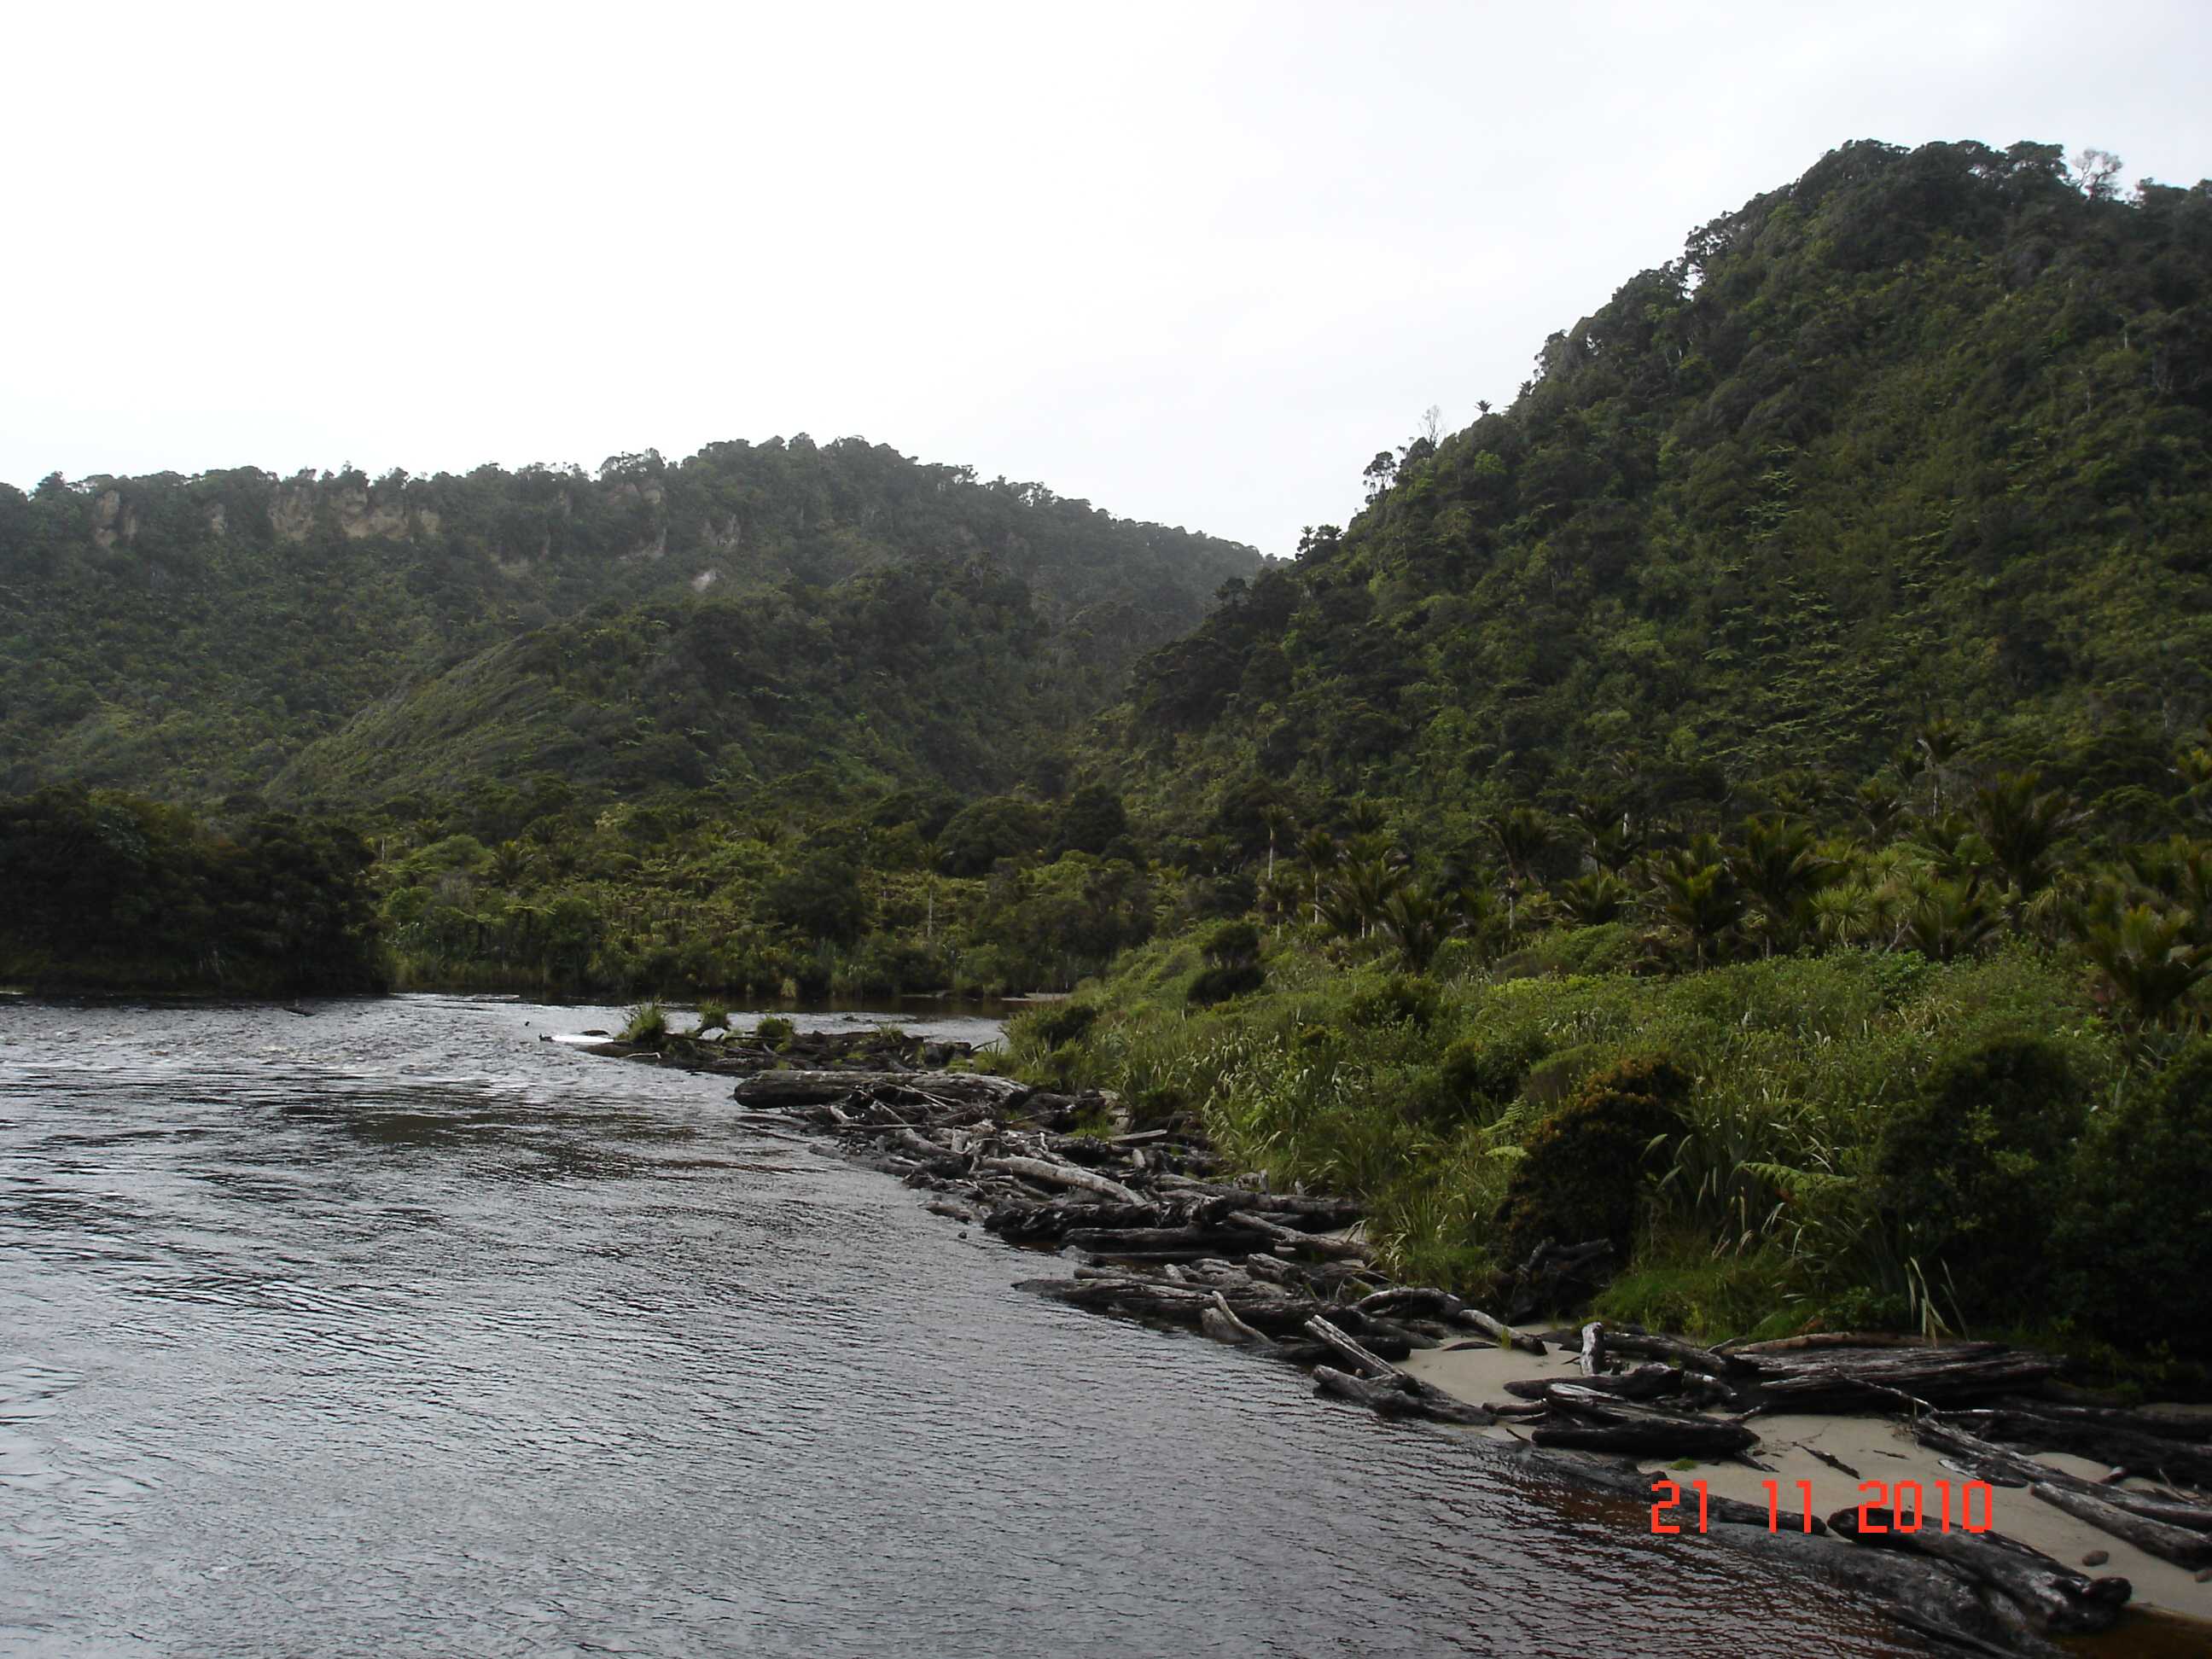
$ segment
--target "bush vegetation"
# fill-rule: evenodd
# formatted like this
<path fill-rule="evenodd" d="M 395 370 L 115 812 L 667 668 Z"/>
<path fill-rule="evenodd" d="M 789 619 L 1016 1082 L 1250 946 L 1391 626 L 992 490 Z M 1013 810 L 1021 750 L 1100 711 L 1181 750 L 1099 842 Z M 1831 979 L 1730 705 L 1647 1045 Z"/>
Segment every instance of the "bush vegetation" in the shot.
<path fill-rule="evenodd" d="M 2027 940 L 1942 963 L 1914 953 L 1838 949 L 1644 975 L 1520 974 L 1498 961 L 1446 979 L 1407 975 L 1389 945 L 1304 936 L 1269 943 L 1266 989 L 1217 1007 L 1192 1008 L 1186 990 L 1204 961 L 1190 940 L 1164 940 L 1133 953 L 1079 1004 L 1101 1011 L 1071 1036 L 1030 1017 L 1011 1029 L 1013 1061 L 1074 1084 L 1120 1090 L 1141 1122 L 1195 1121 L 1237 1161 L 1278 1181 L 1357 1194 L 1392 1271 L 1483 1296 L 1542 1238 L 1614 1237 L 1626 1264 L 1598 1306 L 1711 1336 L 1869 1325 L 1988 1332 L 2027 1328 L 2063 1344 L 2143 1346 L 2145 1307 L 2177 1355 L 2201 1358 L 2212 1131 L 2212 1045 L 2145 1045 L 2100 1009 L 2077 961 Z"/>

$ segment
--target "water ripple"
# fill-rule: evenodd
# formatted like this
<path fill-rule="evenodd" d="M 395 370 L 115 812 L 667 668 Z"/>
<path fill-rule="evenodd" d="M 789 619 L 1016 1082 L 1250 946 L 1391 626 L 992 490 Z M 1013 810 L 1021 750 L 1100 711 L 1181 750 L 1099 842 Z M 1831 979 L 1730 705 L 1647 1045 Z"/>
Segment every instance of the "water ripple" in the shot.
<path fill-rule="evenodd" d="M 1454 1435 L 1315 1402 L 1302 1378 L 1202 1342 L 1096 1319 L 1009 1290 L 1046 1266 L 923 1214 L 907 1191 L 732 1121 L 723 1083 L 591 1060 L 538 1036 L 613 1023 L 618 1013 L 440 997 L 319 1005 L 307 1022 L 264 1009 L 0 1006 L 0 1653 L 234 1654 L 1334 1655 L 1622 1652 L 1624 1629 L 1670 1626 L 1725 1649 L 1876 1654 L 1910 1647 L 1827 1596 L 1685 1541 L 1643 1536 L 1634 1506 L 1529 1484 Z"/>

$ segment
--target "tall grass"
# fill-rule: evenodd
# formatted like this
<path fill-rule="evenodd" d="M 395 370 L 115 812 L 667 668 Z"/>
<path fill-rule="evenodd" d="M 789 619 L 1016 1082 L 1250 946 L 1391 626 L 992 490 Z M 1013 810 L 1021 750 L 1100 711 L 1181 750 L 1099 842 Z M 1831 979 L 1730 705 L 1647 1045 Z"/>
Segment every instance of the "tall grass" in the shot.
<path fill-rule="evenodd" d="M 1233 1162 L 1280 1185 L 1345 1192 L 1361 1199 L 1384 1265 L 1401 1275 L 1467 1288 L 1498 1267 L 1486 1253 L 1491 1222 L 1526 1136 L 1596 1070 L 1632 1054 L 1668 1052 L 1697 1079 L 1682 1130 L 1663 1147 L 1641 1255 L 1669 1262 L 1667 1295 L 1680 1299 L 1686 1251 L 1716 1265 L 1714 1307 L 1736 1312 L 1754 1295 L 1814 1304 L 1842 1296 L 1906 1311 L 1923 1326 L 1957 1322 L 1945 1307 L 1941 1263 L 1917 1263 L 1874 1201 L 1867 1177 L 1888 1109 L 1915 1094 L 1941 1057 L 1997 1028 L 2030 1019 L 2073 1051 L 2085 1079 L 2109 1079 L 2121 1062 L 2118 1048 L 2063 973 L 2027 951 L 1949 965 L 1844 951 L 1651 979 L 1618 974 L 1504 978 L 1470 974 L 1412 996 L 1382 961 L 1331 961 L 1293 946 L 1270 952 L 1267 990 L 1210 1010 L 1190 1010 L 1182 997 L 1198 966 L 1195 951 L 1171 943 L 1136 953 L 1103 989 L 1085 994 L 1103 1012 L 1080 1037 L 1045 1054 L 1013 1034 L 1017 1063 L 1049 1063 L 1063 1081 L 1118 1089 L 1142 1121 L 1195 1120 Z M 1510 1101 L 1457 1096 L 1446 1053 L 1534 1060 Z"/>

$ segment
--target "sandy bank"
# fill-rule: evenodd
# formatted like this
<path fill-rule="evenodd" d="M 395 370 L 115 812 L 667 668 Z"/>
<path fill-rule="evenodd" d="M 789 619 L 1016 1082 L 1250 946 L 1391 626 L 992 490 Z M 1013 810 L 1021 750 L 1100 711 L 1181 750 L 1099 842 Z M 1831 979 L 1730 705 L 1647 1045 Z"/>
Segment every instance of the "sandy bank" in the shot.
<path fill-rule="evenodd" d="M 1851 1467 L 1866 1481 L 1919 1483 L 1933 1524 L 1939 1481 L 1949 1483 L 1954 1500 L 1969 1475 L 1946 1467 L 1935 1453 L 1917 1444 L 1895 1419 L 1774 1413 L 1752 1419 L 1762 1442 L 1754 1455 L 1774 1470 L 1771 1475 L 1736 1463 L 1699 1463 L 1686 1468 L 1646 1459 L 1639 1465 L 1682 1484 L 1689 1496 L 1682 1510 L 1667 1518 L 1693 1532 L 1696 1501 L 1686 1483 L 1704 1479 L 1711 1493 L 1765 1506 L 1769 1479 L 1780 1485 L 1782 1526 L 1802 1525 L 1802 1497 L 1796 1482 L 1810 1481 L 1815 1516 L 1875 1500 L 1859 1490 L 1859 1481 L 1814 1457 L 1814 1448 Z M 1995 1530 L 2094 1576 L 2117 1575 L 2130 1580 L 2135 1604 L 2206 1620 L 2203 1651 L 2212 1652 L 2212 1583 L 2197 1583 L 2192 1572 L 2146 1553 L 2033 1498 L 2024 1488 L 1994 1487 L 1989 1513 Z M 1402 1363 L 1405 1370 L 1472 1404 L 1507 1401 L 1506 1382 L 1522 1379 L 1571 1380 L 1578 1375 L 1574 1353 L 1556 1349 L 1541 1358 L 1483 1341 L 1416 1351 Z M 2083 1458 L 2038 1453 L 2039 1461 L 2095 1480 L 2106 1469 Z M 1513 1437 L 1502 1424 L 1477 1432 L 1500 1441 Z M 2084 1565 L 2084 1557 L 2101 1550 L 2110 1559 L 2094 1568 Z M 2130 1486 L 2149 1490 L 2148 1483 L 2131 1480 Z"/>

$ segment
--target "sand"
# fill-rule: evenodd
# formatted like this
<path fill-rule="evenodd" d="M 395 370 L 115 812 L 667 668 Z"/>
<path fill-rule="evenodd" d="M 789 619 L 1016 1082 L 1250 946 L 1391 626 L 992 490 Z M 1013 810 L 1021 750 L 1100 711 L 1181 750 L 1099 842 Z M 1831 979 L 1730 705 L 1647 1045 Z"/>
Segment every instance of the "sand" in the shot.
<path fill-rule="evenodd" d="M 1893 1419 L 1778 1413 L 1753 1419 L 1761 1443 L 1753 1455 L 1773 1468 L 1770 1474 L 1736 1463 L 1698 1463 L 1683 1469 L 1654 1458 L 1641 1465 L 1682 1485 L 1686 1502 L 1667 1518 L 1692 1533 L 1697 1517 L 1692 1480 L 1704 1480 L 1711 1494 L 1766 1506 L 1765 1480 L 1778 1483 L 1782 1526 L 1802 1525 L 1802 1498 L 1796 1482 L 1811 1481 L 1815 1516 L 1877 1499 L 1859 1491 L 1859 1481 L 1817 1460 L 1808 1449 L 1814 1447 L 1854 1468 L 1867 1481 L 1920 1483 L 1930 1525 L 1935 1523 L 1939 1481 L 1949 1482 L 1954 1504 L 1970 1475 L 1945 1467 L 1936 1454 L 1917 1444 Z M 1990 1494 L 1988 1516 L 1995 1529 L 2091 1577 L 2117 1575 L 2131 1581 L 2134 1604 L 2208 1620 L 2206 1651 L 2212 1651 L 2212 1583 L 2196 1583 L 2193 1571 L 2156 1559 L 2035 1498 L 2024 1489 L 1998 1486 Z M 1557 1349 L 1542 1358 L 1482 1342 L 1415 1352 L 1405 1363 L 1405 1370 L 1472 1404 L 1507 1401 L 1506 1382 L 1517 1379 L 1571 1380 L 1579 1375 L 1574 1354 Z M 2038 1461 L 2094 1480 L 2107 1473 L 2101 1465 L 2067 1455 L 2037 1453 Z M 1500 1441 L 1514 1437 L 1502 1424 L 1476 1432 Z M 2101 1549 L 2110 1559 L 2094 1568 L 2082 1565 L 2084 1556 Z"/>

